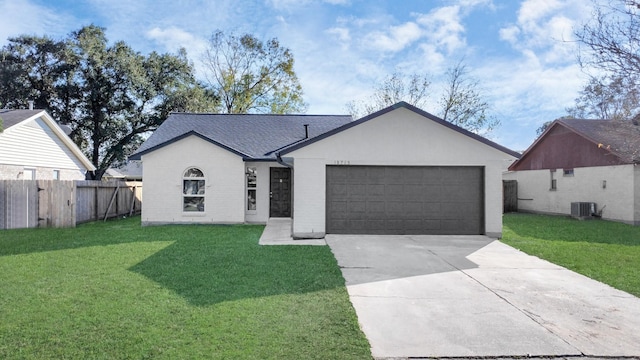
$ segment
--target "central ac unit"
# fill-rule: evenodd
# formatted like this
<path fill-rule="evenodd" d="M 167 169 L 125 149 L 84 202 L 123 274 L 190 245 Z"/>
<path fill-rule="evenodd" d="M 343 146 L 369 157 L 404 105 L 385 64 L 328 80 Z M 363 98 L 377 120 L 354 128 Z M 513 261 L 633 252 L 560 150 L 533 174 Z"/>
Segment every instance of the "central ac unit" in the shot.
<path fill-rule="evenodd" d="M 597 214 L 597 208 L 596 203 L 592 202 L 571 202 L 571 216 L 578 218 L 589 218 Z"/>

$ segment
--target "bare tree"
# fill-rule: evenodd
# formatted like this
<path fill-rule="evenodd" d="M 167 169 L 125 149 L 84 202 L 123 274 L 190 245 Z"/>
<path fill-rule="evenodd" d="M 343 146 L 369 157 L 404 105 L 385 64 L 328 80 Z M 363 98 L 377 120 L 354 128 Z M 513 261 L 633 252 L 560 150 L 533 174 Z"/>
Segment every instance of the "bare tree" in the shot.
<path fill-rule="evenodd" d="M 424 107 L 428 100 L 428 92 L 431 83 L 427 75 L 413 74 L 409 75 L 399 72 L 395 72 L 375 86 L 374 93 L 366 100 L 357 101 L 353 100 L 346 104 L 347 110 L 354 118 L 359 118 L 367 115 L 392 105 L 401 101 L 404 101 L 419 108 Z"/>
<path fill-rule="evenodd" d="M 227 113 L 247 113 L 251 112 L 266 113 L 281 113 L 304 112 L 307 107 L 302 98 L 303 92 L 294 70 L 294 57 L 289 49 L 281 46 L 276 38 L 263 42 L 252 35 L 246 34 L 239 36 L 232 34 L 228 35 L 218 30 L 212 36 L 209 43 L 209 49 L 205 52 L 204 62 L 208 72 L 207 76 L 211 90 L 216 93 L 220 100 L 222 107 L 221 111 Z"/>
<path fill-rule="evenodd" d="M 479 82 L 471 77 L 464 64 L 461 62 L 447 71 L 447 81 L 439 102 L 440 109 L 435 113 L 445 120 L 476 133 L 488 133 L 500 124 L 495 117 L 489 115 L 490 106 L 481 94 Z M 373 95 L 363 101 L 349 101 L 346 106 L 350 114 L 356 118 L 367 115 L 399 102 L 404 101 L 419 108 L 424 108 L 429 104 L 431 88 L 430 76 L 417 74 L 407 75 L 396 71 L 375 87 Z"/>
<path fill-rule="evenodd" d="M 575 106 L 565 109 L 571 116 L 577 118 L 590 118 L 620 120 L 626 120 L 632 118 L 640 109 L 640 97 L 633 78 L 603 76 L 601 77 L 591 77 L 584 89 L 580 91 L 579 97 L 575 99 Z"/>
<path fill-rule="evenodd" d="M 584 69 L 593 67 L 621 77 L 631 77 L 636 78 L 640 71 L 640 0 L 610 0 L 605 4 L 600 4 L 594 0 L 595 11 L 592 19 L 581 27 L 576 33 L 577 38 L 581 46 L 579 57 L 579 62 Z"/>
<path fill-rule="evenodd" d="M 489 115 L 490 106 L 479 90 L 479 82 L 470 76 L 466 66 L 461 62 L 447 71 L 447 86 L 443 95 L 440 100 L 442 119 L 476 133 L 489 133 L 500 124 L 499 120 L 493 116 Z"/>

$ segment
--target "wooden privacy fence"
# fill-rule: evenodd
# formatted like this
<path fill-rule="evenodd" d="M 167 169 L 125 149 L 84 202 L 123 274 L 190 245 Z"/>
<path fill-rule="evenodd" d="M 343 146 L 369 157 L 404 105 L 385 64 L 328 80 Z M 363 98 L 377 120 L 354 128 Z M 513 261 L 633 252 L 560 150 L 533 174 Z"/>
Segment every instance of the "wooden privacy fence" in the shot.
<path fill-rule="evenodd" d="M 23 180 L 22 180 L 0 180 L 0 229 L 30 228 L 37 227 L 73 227 L 79 223 L 140 213 L 141 208 L 142 182 L 128 182 L 114 181 L 110 182 L 94 181 Z"/>
<path fill-rule="evenodd" d="M 518 199 L 517 184 L 517 180 L 503 180 L 503 213 L 514 212 L 518 212 Z"/>
<path fill-rule="evenodd" d="M 77 209 L 77 223 L 99 220 L 104 220 L 115 217 L 129 215 L 140 212 L 141 208 L 142 186 L 142 182 L 133 182 L 111 181 L 107 182 L 97 181 L 76 181 Z"/>

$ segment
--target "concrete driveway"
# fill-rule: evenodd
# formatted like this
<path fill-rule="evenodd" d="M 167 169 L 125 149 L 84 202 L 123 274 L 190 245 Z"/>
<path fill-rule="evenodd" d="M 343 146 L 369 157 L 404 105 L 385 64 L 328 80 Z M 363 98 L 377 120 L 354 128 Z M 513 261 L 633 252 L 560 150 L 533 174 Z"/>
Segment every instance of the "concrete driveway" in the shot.
<path fill-rule="evenodd" d="M 340 266 L 362 329 L 369 340 L 374 358 L 564 356 L 621 357 L 640 356 L 640 299 L 538 258 L 527 255 L 502 243 L 483 236 L 385 236 L 327 235 L 326 239 Z"/>

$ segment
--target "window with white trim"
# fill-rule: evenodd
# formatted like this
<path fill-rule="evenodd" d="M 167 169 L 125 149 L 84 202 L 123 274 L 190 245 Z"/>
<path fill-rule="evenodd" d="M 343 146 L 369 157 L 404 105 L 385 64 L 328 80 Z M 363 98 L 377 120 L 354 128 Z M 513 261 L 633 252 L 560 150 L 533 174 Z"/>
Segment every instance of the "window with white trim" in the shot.
<path fill-rule="evenodd" d="M 204 212 L 205 208 L 205 180 L 203 172 L 197 168 L 193 167 L 186 170 L 183 175 L 183 212 Z"/>
<path fill-rule="evenodd" d="M 23 171 L 23 180 L 35 180 L 36 178 L 36 169 L 34 168 L 24 168 Z"/>
<path fill-rule="evenodd" d="M 254 167 L 247 167 L 246 171 L 247 181 L 246 179 L 247 195 L 247 202 L 246 211 L 253 211 L 257 210 L 257 169 Z"/>

